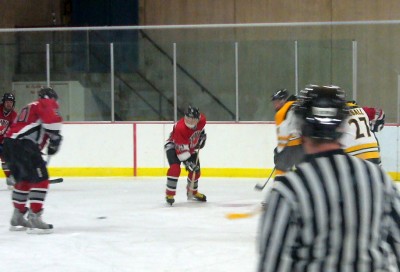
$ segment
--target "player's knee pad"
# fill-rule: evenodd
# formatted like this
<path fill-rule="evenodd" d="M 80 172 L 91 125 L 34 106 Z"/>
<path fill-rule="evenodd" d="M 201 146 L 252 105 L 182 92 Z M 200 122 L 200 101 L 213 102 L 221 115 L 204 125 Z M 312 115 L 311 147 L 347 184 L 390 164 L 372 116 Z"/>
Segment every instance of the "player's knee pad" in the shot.
<path fill-rule="evenodd" d="M 180 161 L 177 156 L 175 149 L 169 149 L 167 150 L 166 151 L 166 155 L 169 165 L 178 164 L 180 164 Z"/>
<path fill-rule="evenodd" d="M 171 164 L 169 169 L 168 170 L 167 175 L 170 176 L 175 177 L 179 177 L 181 172 L 180 164 Z"/>

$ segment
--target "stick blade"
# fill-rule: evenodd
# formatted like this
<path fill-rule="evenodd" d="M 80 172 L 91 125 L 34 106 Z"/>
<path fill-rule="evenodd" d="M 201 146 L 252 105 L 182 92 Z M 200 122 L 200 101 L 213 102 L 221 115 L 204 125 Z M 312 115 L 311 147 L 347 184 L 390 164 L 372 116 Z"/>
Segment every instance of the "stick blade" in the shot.
<path fill-rule="evenodd" d="M 258 191 L 262 191 L 264 188 L 265 187 L 259 184 L 256 184 L 254 188 L 254 189 Z"/>
<path fill-rule="evenodd" d="M 57 179 L 53 179 L 49 180 L 49 183 L 52 184 L 60 183 L 64 181 L 63 178 L 55 178 Z"/>
<path fill-rule="evenodd" d="M 227 215 L 226 213 L 226 218 L 232 220 L 248 218 L 252 217 L 255 214 L 253 213 L 228 213 Z"/>

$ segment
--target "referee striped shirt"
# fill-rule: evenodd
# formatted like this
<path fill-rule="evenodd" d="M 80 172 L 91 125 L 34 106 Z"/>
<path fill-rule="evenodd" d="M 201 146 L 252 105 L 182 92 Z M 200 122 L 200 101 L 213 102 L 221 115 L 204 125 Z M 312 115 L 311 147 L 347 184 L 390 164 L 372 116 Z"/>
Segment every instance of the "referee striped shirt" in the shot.
<path fill-rule="evenodd" d="M 267 208 L 260 221 L 259 238 L 259 254 L 258 271 L 325 271 L 396 271 L 400 265 L 400 196 L 389 176 L 378 166 L 369 162 L 345 154 L 343 150 L 335 150 L 307 156 L 305 162 L 299 164 L 294 172 L 290 172 L 275 181 L 273 188 L 267 199 Z M 389 270 L 394 264 L 395 270 Z"/>

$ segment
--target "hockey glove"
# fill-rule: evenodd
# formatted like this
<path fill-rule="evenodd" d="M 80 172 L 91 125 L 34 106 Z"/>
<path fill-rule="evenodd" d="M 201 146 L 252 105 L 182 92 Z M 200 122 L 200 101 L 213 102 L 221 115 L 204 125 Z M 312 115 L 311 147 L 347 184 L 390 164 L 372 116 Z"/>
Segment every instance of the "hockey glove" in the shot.
<path fill-rule="evenodd" d="M 277 146 L 274 150 L 274 163 L 276 166 L 277 162 L 277 157 L 278 155 Z"/>
<path fill-rule="evenodd" d="M 200 166 L 195 164 L 193 161 L 187 160 L 183 162 L 187 171 L 194 172 L 196 172 L 200 170 Z"/>
<path fill-rule="evenodd" d="M 383 113 L 384 114 L 380 114 L 378 118 L 372 122 L 372 132 L 378 132 L 382 130 L 385 124 L 385 114 Z"/>
<path fill-rule="evenodd" d="M 47 151 L 48 155 L 53 155 L 57 153 L 61 144 L 62 138 L 63 137 L 59 134 L 54 134 L 49 137 L 51 137 L 49 141 L 48 149 Z"/>
<path fill-rule="evenodd" d="M 207 137 L 207 134 L 203 131 L 205 130 L 203 130 L 200 135 L 199 140 L 197 145 L 197 149 L 202 149 L 205 145 Z"/>

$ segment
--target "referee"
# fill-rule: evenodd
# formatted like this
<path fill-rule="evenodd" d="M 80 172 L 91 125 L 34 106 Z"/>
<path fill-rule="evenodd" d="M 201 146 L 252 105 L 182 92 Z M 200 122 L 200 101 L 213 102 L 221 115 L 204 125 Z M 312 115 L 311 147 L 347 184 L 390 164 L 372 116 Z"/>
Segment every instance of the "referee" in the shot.
<path fill-rule="evenodd" d="M 388 175 L 377 165 L 345 154 L 338 141 L 340 134 L 337 130 L 347 115 L 343 91 L 337 87 L 314 86 L 305 89 L 297 107 L 297 112 L 303 136 L 303 145 L 307 156 L 304 162 L 298 165 L 296 170 L 288 173 L 275 181 L 272 192 L 267 196 L 267 207 L 260 221 L 258 271 L 352 271 L 356 272 L 377 271 L 398 271 L 400 266 L 400 196 Z"/>

